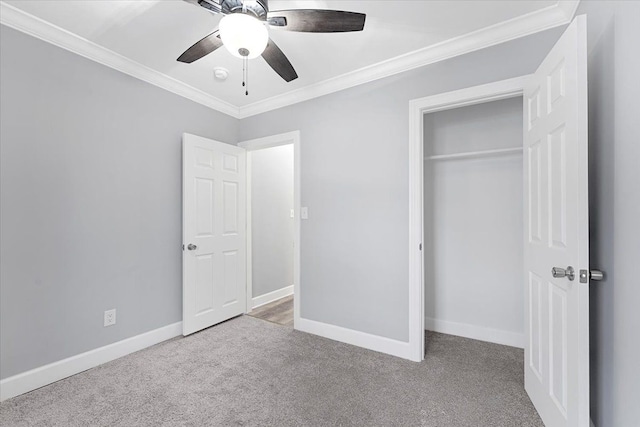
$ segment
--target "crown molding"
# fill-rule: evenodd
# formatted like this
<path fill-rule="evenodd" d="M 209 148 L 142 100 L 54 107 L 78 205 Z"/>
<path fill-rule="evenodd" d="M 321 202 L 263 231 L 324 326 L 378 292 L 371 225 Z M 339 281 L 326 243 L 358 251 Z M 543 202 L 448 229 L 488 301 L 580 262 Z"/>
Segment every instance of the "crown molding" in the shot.
<path fill-rule="evenodd" d="M 0 0 L 0 23 L 7 26 L 159 87 L 215 110 L 236 118 L 241 119 L 353 87 L 502 43 L 569 23 L 575 14 L 580 0 L 560 0 L 557 4 L 470 33 L 326 80 L 244 106 L 238 107 L 167 75 L 139 63 L 19 9 Z"/>
<path fill-rule="evenodd" d="M 240 118 L 245 118 L 363 84 L 451 58 L 486 48 L 549 29 L 570 23 L 580 0 L 567 0 L 551 6 L 473 32 L 366 67 L 280 95 L 240 107 L 239 112 Z"/>
<path fill-rule="evenodd" d="M 0 23 L 4 25 L 32 36 L 134 77 L 188 99 L 205 106 L 236 118 L 240 118 L 238 108 L 207 93 L 137 62 L 39 18 L 25 12 L 0 0 Z"/>
<path fill-rule="evenodd" d="M 571 22 L 575 16 L 578 7 L 580 3 L 580 0 L 559 0 L 557 7 L 562 10 L 565 15 L 568 22 Z"/>

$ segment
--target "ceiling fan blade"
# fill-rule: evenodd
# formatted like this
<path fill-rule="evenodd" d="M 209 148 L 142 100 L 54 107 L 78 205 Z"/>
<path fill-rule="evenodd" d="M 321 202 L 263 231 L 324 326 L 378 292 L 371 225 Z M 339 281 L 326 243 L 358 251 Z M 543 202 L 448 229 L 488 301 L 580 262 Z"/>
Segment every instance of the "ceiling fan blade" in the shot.
<path fill-rule="evenodd" d="M 334 10 L 304 9 L 292 10 L 272 11 L 267 14 L 267 22 L 274 28 L 279 28 L 290 31 L 323 33 L 342 32 L 362 31 L 365 23 L 366 15 L 361 13 Z"/>
<path fill-rule="evenodd" d="M 221 0 L 183 0 L 194 5 L 202 7 L 215 14 L 222 12 L 222 7 L 220 3 Z"/>
<path fill-rule="evenodd" d="M 205 56 L 224 45 L 218 34 L 218 29 L 193 45 L 182 54 L 177 60 L 178 61 L 186 63 L 191 63 Z"/>
<path fill-rule="evenodd" d="M 278 46 L 270 39 L 266 48 L 262 55 L 266 62 L 287 82 L 297 79 L 298 75 L 286 56 Z"/>

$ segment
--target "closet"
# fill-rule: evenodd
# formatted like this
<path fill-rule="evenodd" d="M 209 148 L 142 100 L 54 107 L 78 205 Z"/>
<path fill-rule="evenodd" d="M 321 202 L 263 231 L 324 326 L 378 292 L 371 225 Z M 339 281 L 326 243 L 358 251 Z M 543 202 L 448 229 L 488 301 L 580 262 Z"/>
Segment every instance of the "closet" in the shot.
<path fill-rule="evenodd" d="M 424 237 L 425 329 L 519 347 L 523 347 L 523 224 L 522 97 L 508 99 L 431 113 L 424 115 Z"/>

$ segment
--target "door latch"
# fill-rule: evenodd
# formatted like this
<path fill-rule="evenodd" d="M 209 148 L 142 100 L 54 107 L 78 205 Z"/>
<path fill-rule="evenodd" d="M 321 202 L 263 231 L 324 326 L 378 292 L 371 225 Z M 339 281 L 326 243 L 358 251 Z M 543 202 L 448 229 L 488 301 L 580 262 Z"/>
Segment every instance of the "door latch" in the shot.
<path fill-rule="evenodd" d="M 602 281 L 604 278 L 604 274 L 602 271 L 598 270 L 586 270 L 582 269 L 584 270 L 580 270 L 580 283 L 588 283 L 589 280 L 598 281 Z"/>

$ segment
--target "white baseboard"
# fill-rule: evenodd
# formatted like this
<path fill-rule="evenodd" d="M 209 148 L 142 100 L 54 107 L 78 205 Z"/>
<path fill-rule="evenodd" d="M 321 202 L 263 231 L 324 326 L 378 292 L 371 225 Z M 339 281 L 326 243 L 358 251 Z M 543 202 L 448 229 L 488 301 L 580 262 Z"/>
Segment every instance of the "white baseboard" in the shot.
<path fill-rule="evenodd" d="M 182 335 L 182 322 L 178 322 L 127 339 L 92 350 L 46 365 L 9 377 L 0 381 L 0 401 L 31 391 L 118 358 L 143 349 L 172 338 Z"/>
<path fill-rule="evenodd" d="M 411 356 L 409 343 L 354 330 L 303 318 L 299 318 L 295 325 L 295 329 L 304 332 L 312 334 L 360 347 L 411 360 Z"/>
<path fill-rule="evenodd" d="M 517 333 L 473 325 L 430 318 L 425 318 L 425 329 L 431 331 L 484 341 L 499 344 L 511 346 L 519 348 L 524 348 L 524 335 Z"/>
<path fill-rule="evenodd" d="M 257 297 L 252 298 L 252 308 L 254 309 L 261 306 L 293 294 L 294 292 L 294 286 L 292 285 L 268 293 Z"/>

